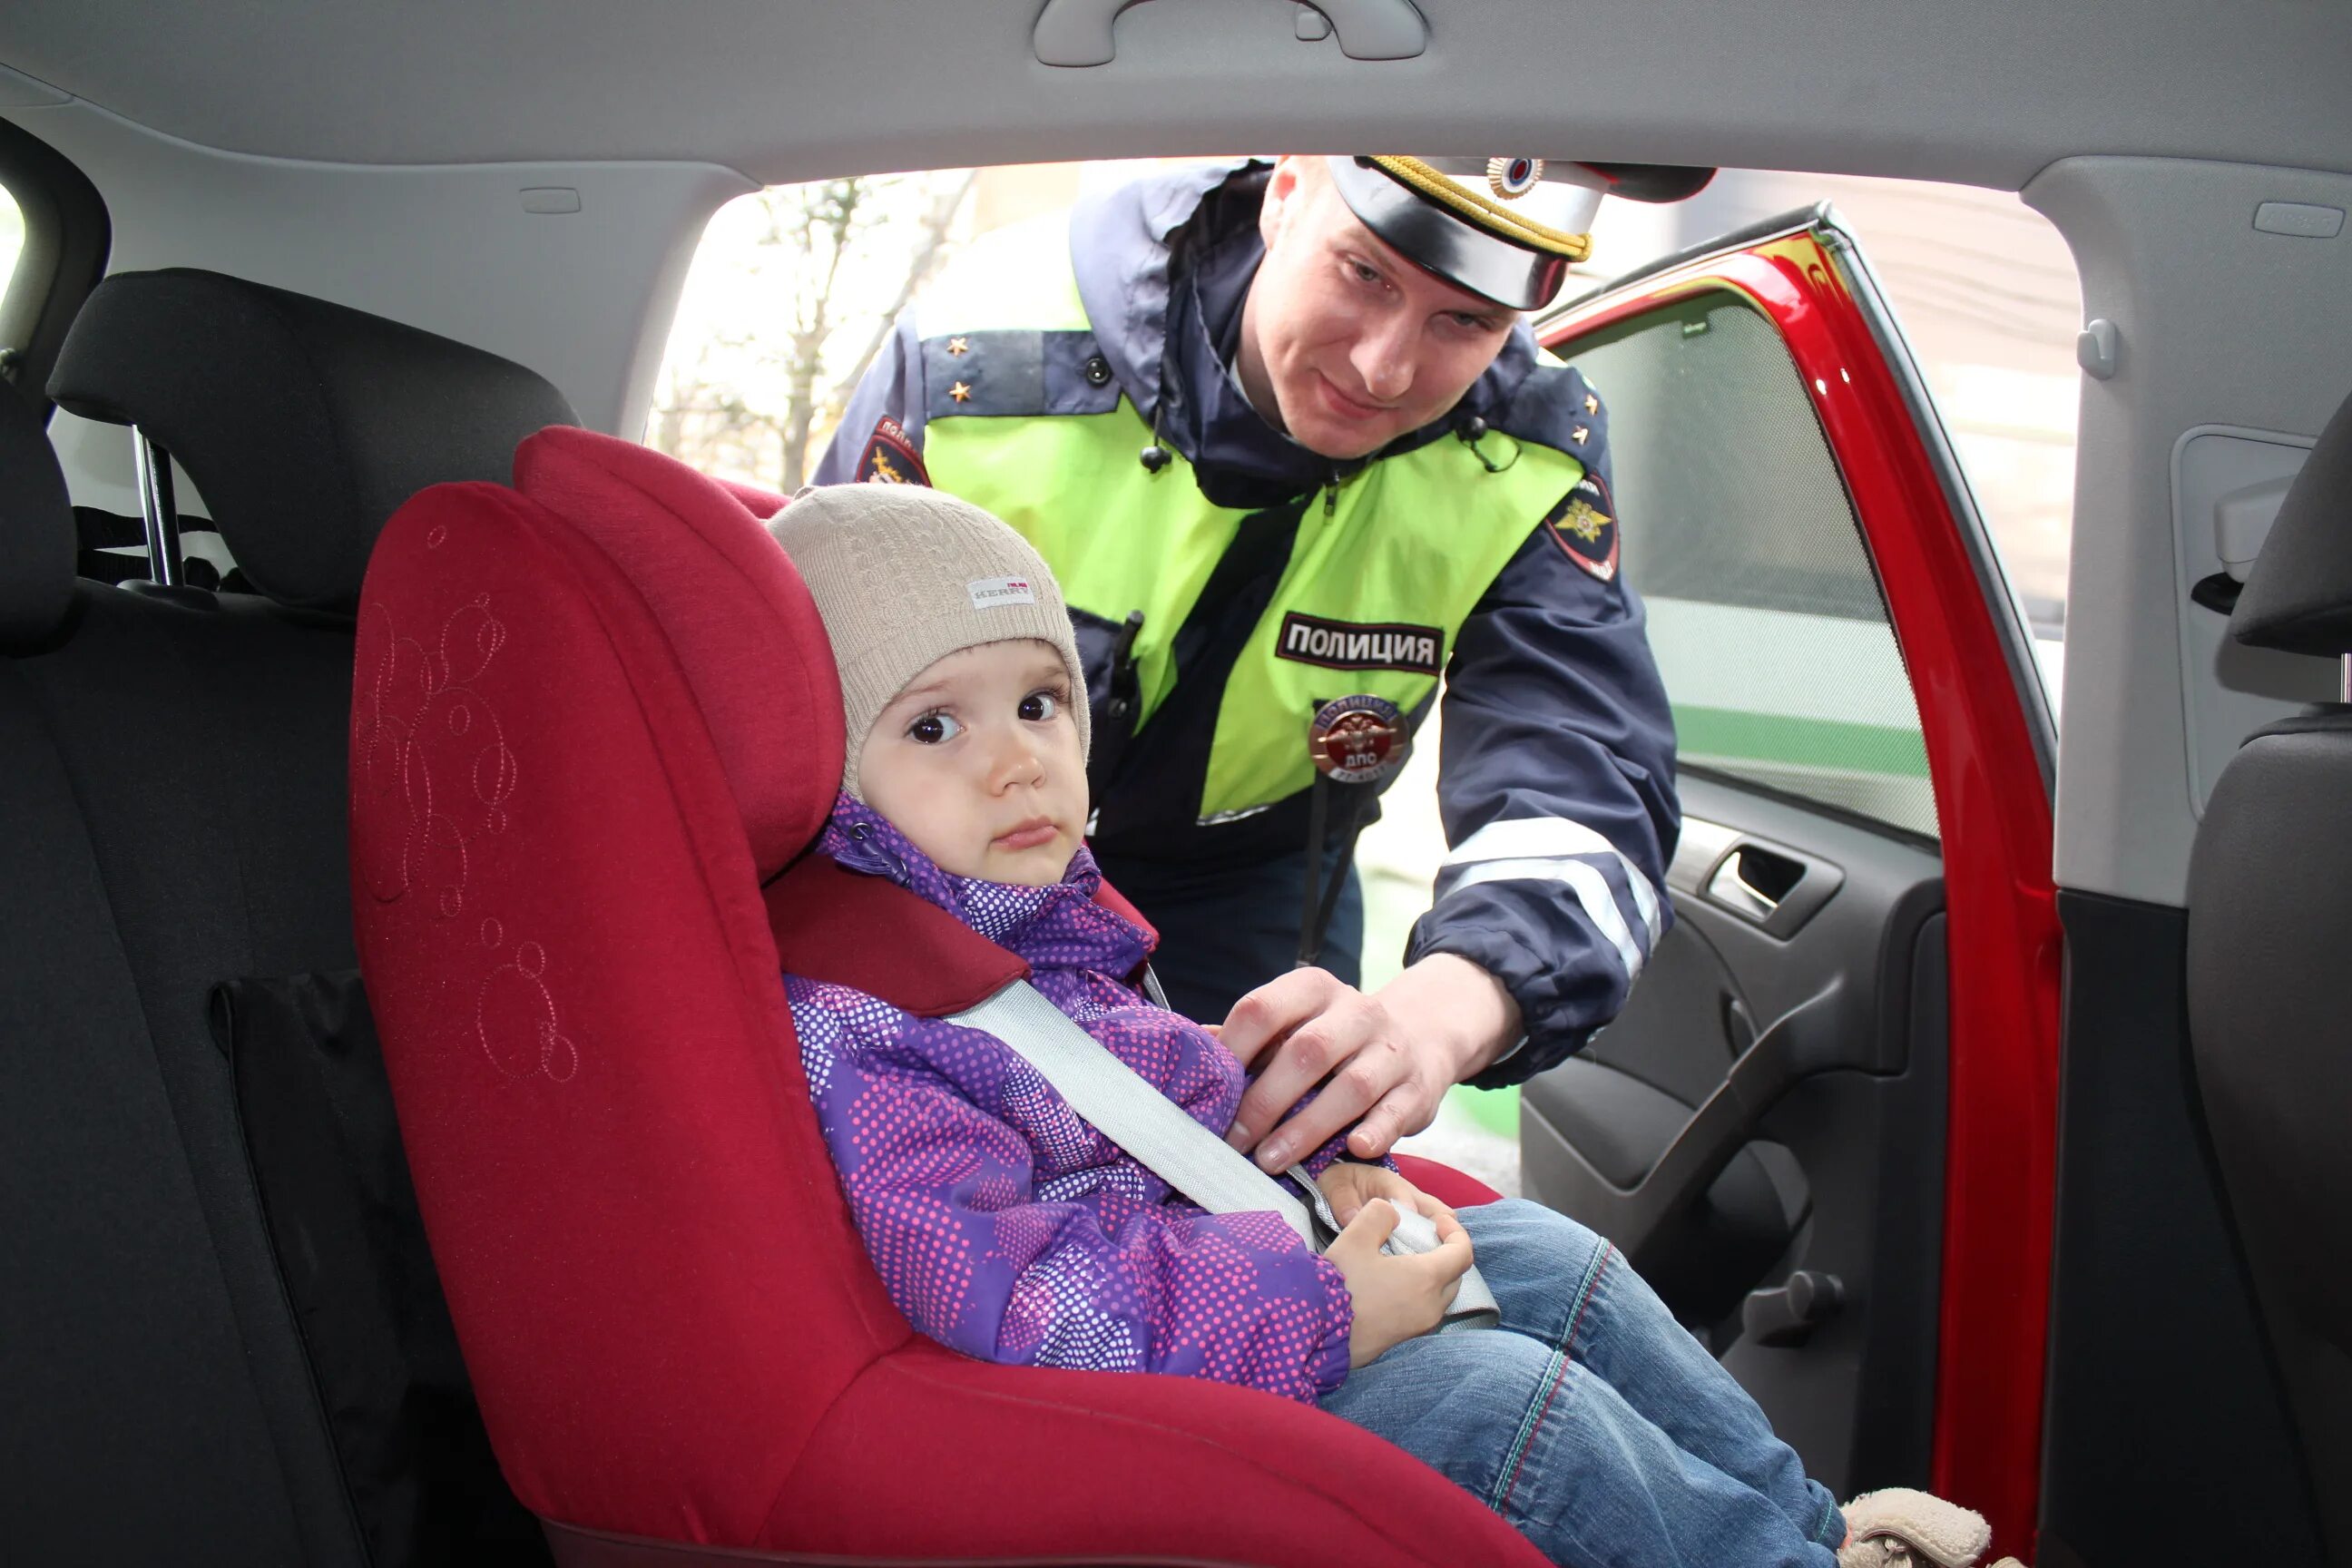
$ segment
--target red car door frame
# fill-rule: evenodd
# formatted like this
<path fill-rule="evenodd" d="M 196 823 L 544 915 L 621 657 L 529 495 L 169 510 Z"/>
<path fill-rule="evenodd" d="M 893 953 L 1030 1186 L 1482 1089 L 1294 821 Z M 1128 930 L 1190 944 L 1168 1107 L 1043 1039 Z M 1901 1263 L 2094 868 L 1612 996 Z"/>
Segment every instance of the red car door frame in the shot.
<path fill-rule="evenodd" d="M 1944 855 L 1948 933 L 1950 1060 L 1943 1252 L 1932 1485 L 1987 1514 L 1999 1551 L 2029 1551 L 2036 1515 L 2055 1176 L 2062 938 L 2053 881 L 2051 784 L 2018 685 L 2034 673 L 2018 667 L 2002 591 L 1979 556 L 1943 476 L 1950 470 L 1905 350 L 1872 323 L 1889 321 L 1851 243 L 1822 211 L 1801 226 L 1671 267 L 1593 298 L 1544 326 L 1542 340 L 1571 360 L 1576 339 L 1703 292 L 1730 290 L 1776 326 L 1806 386 L 1866 537 L 1920 713 Z"/>

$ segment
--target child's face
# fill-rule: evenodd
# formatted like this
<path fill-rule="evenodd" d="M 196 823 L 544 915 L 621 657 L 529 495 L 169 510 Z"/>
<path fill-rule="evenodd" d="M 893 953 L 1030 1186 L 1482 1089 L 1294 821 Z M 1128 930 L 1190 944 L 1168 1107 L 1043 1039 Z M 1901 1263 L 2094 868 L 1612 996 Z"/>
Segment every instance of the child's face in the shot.
<path fill-rule="evenodd" d="M 1024 639 L 984 644 L 950 654 L 928 666 L 881 711 L 864 742 L 857 775 L 863 798 L 950 874 L 1020 885 L 1048 886 L 1060 881 L 1082 839 L 1089 798 L 1067 672 L 1057 652 L 1045 642 Z"/>

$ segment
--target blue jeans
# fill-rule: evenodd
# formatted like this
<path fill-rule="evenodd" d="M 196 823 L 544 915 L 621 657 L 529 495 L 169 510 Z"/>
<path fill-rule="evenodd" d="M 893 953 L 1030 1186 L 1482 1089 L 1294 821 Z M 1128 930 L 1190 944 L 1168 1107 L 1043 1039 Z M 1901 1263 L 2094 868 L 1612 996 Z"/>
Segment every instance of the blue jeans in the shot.
<path fill-rule="evenodd" d="M 1811 1480 L 1745 1391 L 1674 1318 L 1612 1245 L 1577 1223 L 1534 1203 L 1508 1200 L 1458 1212 L 1501 1312 L 1498 1329 L 1417 1338 L 1393 1347 L 1321 1401 L 1323 1408 L 1397 1444 L 1477 1496 L 1558 1563 L 1581 1568 L 1668 1565 L 1832 1568 L 1846 1529 L 1832 1496 Z"/>

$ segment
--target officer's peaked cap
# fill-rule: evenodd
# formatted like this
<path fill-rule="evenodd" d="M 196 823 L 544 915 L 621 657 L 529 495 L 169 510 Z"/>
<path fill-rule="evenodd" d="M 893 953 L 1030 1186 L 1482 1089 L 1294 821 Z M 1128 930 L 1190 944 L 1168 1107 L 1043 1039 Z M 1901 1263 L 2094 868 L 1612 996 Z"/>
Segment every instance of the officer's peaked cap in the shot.
<path fill-rule="evenodd" d="M 1604 194 L 1654 203 L 1684 199 L 1706 186 L 1715 170 L 1680 166 L 1594 163 L 1527 157 L 1490 159 L 1360 156 L 1328 159 L 1334 184 L 1356 216 L 1380 238 L 1433 274 L 1507 308 L 1533 310 L 1549 302 L 1559 290 L 1570 263 L 1586 259 L 1591 251 L 1590 226 Z"/>

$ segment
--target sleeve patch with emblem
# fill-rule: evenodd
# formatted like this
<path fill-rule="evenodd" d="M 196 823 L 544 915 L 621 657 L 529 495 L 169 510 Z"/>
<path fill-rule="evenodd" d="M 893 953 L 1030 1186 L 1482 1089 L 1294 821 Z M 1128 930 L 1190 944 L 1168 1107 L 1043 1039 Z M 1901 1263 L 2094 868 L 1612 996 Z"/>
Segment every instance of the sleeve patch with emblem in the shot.
<path fill-rule="evenodd" d="M 894 419 L 885 416 L 878 421 L 860 458 L 854 477 L 858 481 L 931 485 L 920 456 L 903 426 Z"/>
<path fill-rule="evenodd" d="M 1603 583 L 1614 581 L 1619 566 L 1619 533 L 1614 504 L 1604 479 L 1588 473 L 1542 520 L 1552 539 L 1575 564 Z"/>

